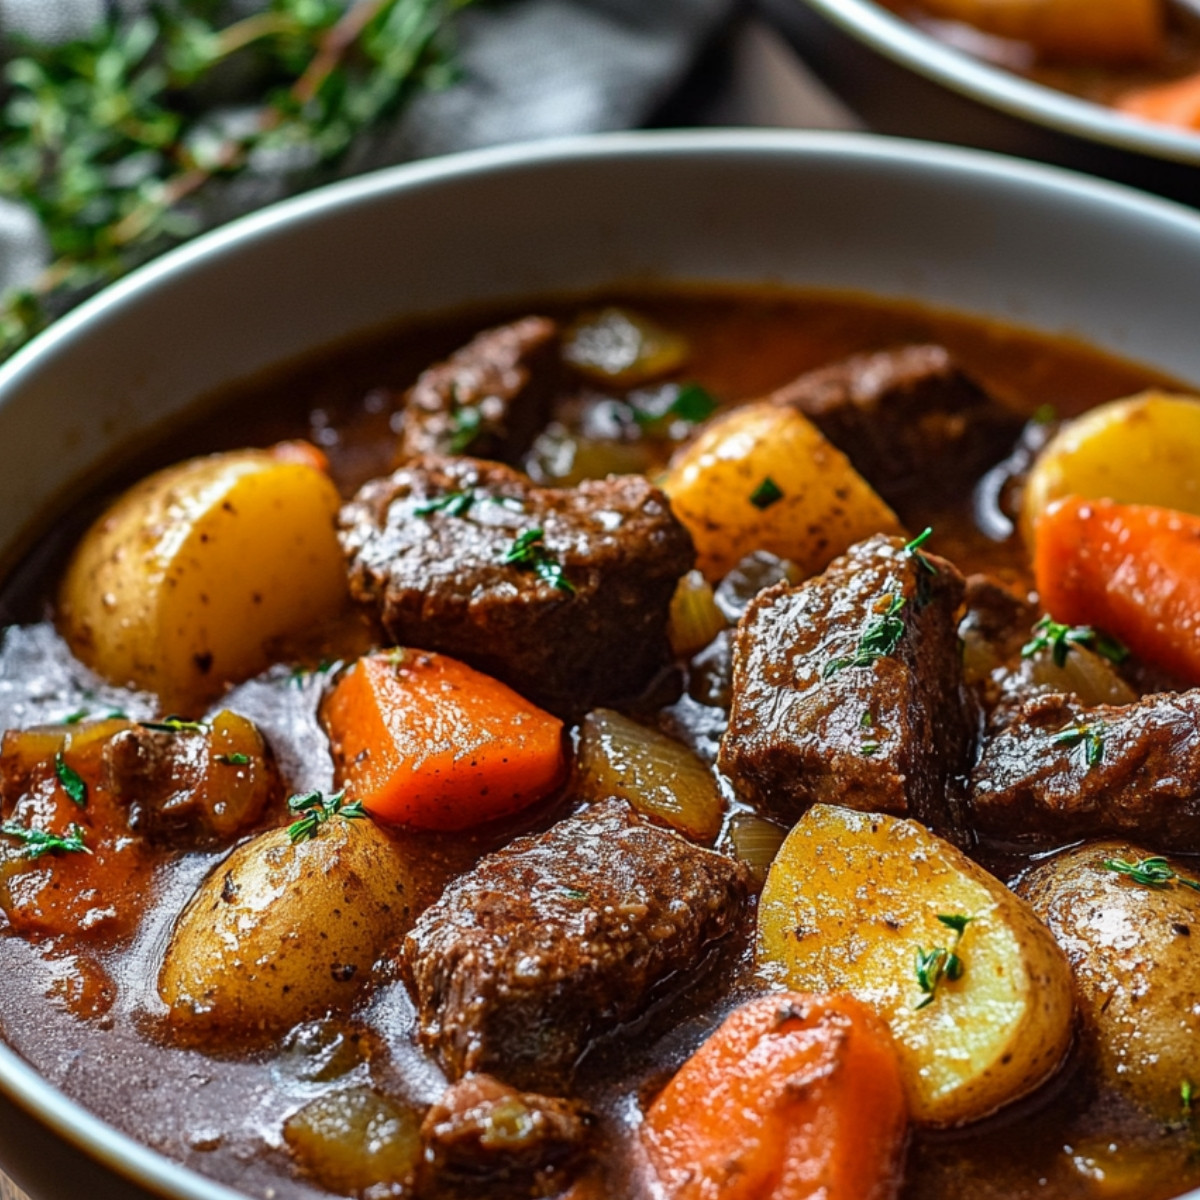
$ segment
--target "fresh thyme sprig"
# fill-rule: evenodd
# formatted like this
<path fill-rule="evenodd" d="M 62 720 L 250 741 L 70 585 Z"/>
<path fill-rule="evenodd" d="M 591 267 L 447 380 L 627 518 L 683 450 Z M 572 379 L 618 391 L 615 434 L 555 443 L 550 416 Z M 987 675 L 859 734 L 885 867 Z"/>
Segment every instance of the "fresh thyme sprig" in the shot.
<path fill-rule="evenodd" d="M 345 791 L 340 791 L 329 796 L 315 791 L 292 796 L 287 803 L 289 811 L 299 816 L 288 828 L 289 838 L 294 845 L 315 838 L 323 825 L 335 817 L 341 817 L 348 820 L 364 819 L 368 816 L 361 802 L 345 803 Z"/>
<path fill-rule="evenodd" d="M 1075 646 L 1086 646 L 1115 664 L 1123 663 L 1129 656 L 1129 650 L 1117 640 L 1088 626 L 1073 627 L 1053 621 L 1049 615 L 1045 615 L 1033 626 L 1031 639 L 1022 649 L 1022 658 L 1028 658 L 1043 650 L 1050 650 L 1054 664 L 1060 668 L 1065 665 L 1070 650 Z"/>
<path fill-rule="evenodd" d="M 218 29 L 194 11 L 157 0 L 142 17 L 107 20 L 93 35 L 60 46 L 25 45 L 4 71 L 7 96 L 0 111 L 0 193 L 32 209 L 46 233 L 53 261 L 37 280 L 0 300 L 0 357 L 10 353 L 72 304 L 204 226 L 196 195 L 216 179 L 234 177 L 261 155 L 284 159 L 316 177 L 338 165 L 357 135 L 398 110 L 419 87 L 441 85 L 453 77 L 447 39 L 449 19 L 473 0 L 272 0 L 266 11 Z M 234 58 L 265 102 L 235 129 L 215 119 L 205 100 L 220 88 L 224 66 Z"/>
<path fill-rule="evenodd" d="M 72 824 L 66 835 L 57 835 L 41 829 L 25 827 L 11 820 L 0 825 L 0 834 L 19 840 L 23 844 L 23 854 L 30 859 L 36 860 L 47 854 L 72 852 L 92 854 L 85 841 L 85 830 L 77 824 Z"/>
<path fill-rule="evenodd" d="M 1102 762 L 1104 754 L 1106 723 L 1098 720 L 1090 723 L 1071 726 L 1056 733 L 1052 739 L 1054 743 L 1079 748 L 1084 766 L 1089 770 Z"/>
<path fill-rule="evenodd" d="M 894 592 L 885 595 L 863 625 L 853 654 L 832 659 L 825 663 L 821 678 L 826 679 L 846 668 L 870 667 L 878 658 L 891 656 L 897 648 L 905 630 L 904 621 L 900 614 L 906 603 L 905 598 Z"/>
<path fill-rule="evenodd" d="M 1124 876 L 1133 882 L 1149 888 L 1164 888 L 1174 883 L 1200 892 L 1200 882 L 1179 875 L 1162 856 L 1146 857 L 1133 863 L 1123 859 L 1104 859 L 1102 865 L 1106 868 Z"/>
<path fill-rule="evenodd" d="M 914 968 L 918 986 L 923 998 L 914 1007 L 918 1011 L 934 1003 L 941 980 L 956 981 L 962 977 L 966 968 L 957 952 L 966 927 L 976 918 L 962 914 L 937 914 L 937 920 L 956 934 L 952 947 L 935 947 L 928 951 L 919 946 L 916 951 Z"/>
<path fill-rule="evenodd" d="M 503 562 L 525 570 L 532 570 L 541 580 L 566 593 L 574 594 L 577 590 L 566 576 L 562 565 L 544 544 L 544 531 L 540 528 L 533 528 L 518 535 L 504 555 Z"/>

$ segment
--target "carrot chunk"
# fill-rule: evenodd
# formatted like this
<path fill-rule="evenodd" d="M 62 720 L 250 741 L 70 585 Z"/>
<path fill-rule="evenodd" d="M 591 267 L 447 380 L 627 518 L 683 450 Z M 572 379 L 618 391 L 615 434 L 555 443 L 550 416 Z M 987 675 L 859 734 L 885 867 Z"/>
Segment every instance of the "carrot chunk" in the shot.
<path fill-rule="evenodd" d="M 1068 497 L 1048 507 L 1037 521 L 1035 543 L 1035 577 L 1042 604 L 1055 620 L 1074 625 L 1091 625 L 1115 636 L 1146 661 L 1166 669 L 1194 685 L 1200 685 L 1200 517 L 1158 507 Z"/>
<path fill-rule="evenodd" d="M 460 830 L 519 811 L 556 788 L 565 773 L 561 721 L 525 700 L 510 688 L 452 658 L 435 653 L 403 649 L 369 655 L 357 661 L 332 691 L 324 714 L 342 787 L 380 819 L 421 829 Z"/>
<path fill-rule="evenodd" d="M 847 994 L 813 995 L 785 993 L 758 998 L 737 1009 L 683 1066 L 651 1106 L 642 1128 L 642 1141 L 664 1198 L 675 1200 L 880 1200 L 897 1195 L 906 1127 L 906 1110 L 897 1057 L 887 1027 L 878 1016 Z"/>
<path fill-rule="evenodd" d="M 1200 73 L 1180 79 L 1132 90 L 1120 96 L 1115 105 L 1118 111 L 1147 120 L 1193 130 L 1200 130 Z"/>

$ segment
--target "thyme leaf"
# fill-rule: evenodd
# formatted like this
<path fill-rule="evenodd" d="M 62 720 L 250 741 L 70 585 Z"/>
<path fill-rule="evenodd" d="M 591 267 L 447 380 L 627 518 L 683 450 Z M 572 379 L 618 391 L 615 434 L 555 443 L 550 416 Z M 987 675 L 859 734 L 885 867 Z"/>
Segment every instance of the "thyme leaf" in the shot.
<path fill-rule="evenodd" d="M 36 860 L 47 854 L 76 852 L 90 854 L 90 850 L 85 844 L 85 830 L 77 824 L 72 824 L 66 835 L 57 835 L 41 829 L 24 827 L 13 820 L 0 825 L 0 834 L 17 839 L 23 844 L 24 855 L 32 860 Z"/>
<path fill-rule="evenodd" d="M 440 512 L 452 517 L 461 517 L 467 515 L 475 500 L 474 492 L 469 489 L 451 492 L 439 498 L 420 504 L 413 510 L 414 515 L 424 517 Z"/>
<path fill-rule="evenodd" d="M 1090 723 L 1071 726 L 1058 732 L 1053 738 L 1054 743 L 1072 747 L 1079 746 L 1084 765 L 1088 770 L 1102 763 L 1104 753 L 1106 724 L 1101 720 Z"/>
<path fill-rule="evenodd" d="M 1122 859 L 1105 859 L 1102 863 L 1103 867 L 1129 878 L 1134 883 L 1150 888 L 1166 888 L 1174 883 L 1200 892 L 1200 882 L 1179 875 L 1169 864 L 1166 859 L 1160 856 L 1152 856 L 1132 862 Z"/>
<path fill-rule="evenodd" d="M 576 588 L 566 577 L 563 567 L 544 545 L 544 529 L 535 528 L 523 532 L 515 538 L 502 560 L 507 565 L 512 565 L 524 570 L 533 570 L 541 580 L 558 589 L 571 594 L 575 594 Z"/>
<path fill-rule="evenodd" d="M 861 628 L 854 654 L 829 660 L 823 667 L 822 678 L 826 679 L 846 668 L 870 667 L 880 658 L 893 655 L 905 631 L 905 624 L 900 614 L 905 605 L 905 598 L 897 594 L 889 594 L 882 599 L 882 611 L 878 610 L 868 617 Z"/>
<path fill-rule="evenodd" d="M 951 947 L 939 946 L 926 951 L 924 947 L 918 946 L 915 957 L 914 968 L 918 987 L 923 997 L 914 1007 L 914 1011 L 918 1011 L 932 1004 L 936 997 L 938 987 L 943 980 L 956 981 L 962 977 L 965 971 L 964 963 L 958 953 L 958 948 L 966 928 L 976 918 L 962 914 L 937 914 L 937 920 L 955 933 L 955 939 Z"/>
<path fill-rule="evenodd" d="M 315 838 L 323 825 L 335 817 L 341 817 L 348 820 L 364 819 L 368 815 L 361 802 L 345 803 L 345 790 L 327 796 L 317 791 L 293 795 L 287 802 L 288 810 L 299 817 L 288 828 L 288 835 L 293 845 Z"/>
<path fill-rule="evenodd" d="M 1129 650 L 1117 640 L 1088 626 L 1073 627 L 1053 621 L 1049 615 L 1044 615 L 1032 628 L 1033 637 L 1022 649 L 1022 658 L 1028 658 L 1041 651 L 1050 650 L 1055 666 L 1063 667 L 1073 646 L 1081 645 L 1089 647 L 1115 664 L 1123 663 L 1129 656 Z"/>
<path fill-rule="evenodd" d="M 763 512 L 784 498 L 784 493 L 776 483 L 768 476 L 756 487 L 749 498 L 752 505 Z"/>
<path fill-rule="evenodd" d="M 243 753 L 232 753 L 230 754 L 220 754 L 216 756 L 216 761 L 222 765 L 239 766 L 244 766 L 249 764 L 250 760 L 249 756 Z"/>
<path fill-rule="evenodd" d="M 59 782 L 73 804 L 80 808 L 87 808 L 88 790 L 86 782 L 65 760 L 61 751 L 55 754 L 54 765 L 55 773 Z"/>
<path fill-rule="evenodd" d="M 204 722 L 196 721 L 191 721 L 175 715 L 170 715 L 159 721 L 147 721 L 141 722 L 143 728 L 155 731 L 176 734 L 186 732 L 198 732 L 203 733 L 208 731 L 208 726 Z"/>

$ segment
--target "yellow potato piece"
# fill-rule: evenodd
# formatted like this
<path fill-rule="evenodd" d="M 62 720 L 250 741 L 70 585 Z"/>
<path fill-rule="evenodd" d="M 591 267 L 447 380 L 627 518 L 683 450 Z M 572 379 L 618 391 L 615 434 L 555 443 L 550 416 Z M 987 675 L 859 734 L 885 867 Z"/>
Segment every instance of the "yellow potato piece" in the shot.
<path fill-rule="evenodd" d="M 1023 491 L 1021 506 L 1021 531 L 1027 545 L 1032 546 L 1037 518 L 1053 500 L 1069 495 L 1165 507 L 1200 515 L 1200 398 L 1153 390 L 1098 406 L 1065 425 L 1039 454 Z"/>
<path fill-rule="evenodd" d="M 336 615 L 346 598 L 345 568 L 334 527 L 340 497 L 316 459 L 295 450 L 239 451 L 191 460 L 155 474 L 125 493 L 87 532 L 71 560 L 60 595 L 59 625 L 78 657 L 111 681 L 157 692 L 166 709 L 188 711 L 219 694 L 226 684 L 252 675 L 268 664 L 268 643 Z"/>
<path fill-rule="evenodd" d="M 894 513 L 842 455 L 807 418 L 790 408 L 760 401 L 742 407 L 707 424 L 696 439 L 677 454 L 662 485 L 678 518 L 689 530 L 696 545 L 699 568 L 707 579 L 716 582 L 752 551 L 765 550 L 794 562 L 801 578 L 816 574 L 853 544 L 876 532 L 898 533 L 901 527 Z"/>
<path fill-rule="evenodd" d="M 1030 43 L 1047 57 L 1093 64 L 1151 61 L 1163 50 L 1164 26 L 1164 0 L 922 0 L 922 7 L 934 15 L 970 24 L 985 32 Z"/>
<path fill-rule="evenodd" d="M 178 919 L 160 969 L 159 993 L 169 1010 L 169 1020 L 181 1032 L 239 1037 L 282 1032 L 306 1019 L 348 1008 L 369 981 L 372 965 L 389 944 L 398 944 L 415 917 L 413 886 L 403 851 L 369 820 L 332 817 L 311 839 L 292 844 L 286 827 L 265 833 L 240 846 L 208 876 Z"/>
<path fill-rule="evenodd" d="M 976 1120 L 1034 1089 L 1056 1070 L 1069 1048 L 1073 1021 L 1071 972 L 1064 954 L 1026 903 L 951 845 L 911 821 L 818 804 L 792 830 L 771 867 L 759 905 L 759 959 L 764 972 L 789 989 L 820 992 L 847 990 L 876 1009 L 889 1023 L 899 1052 L 912 1117 L 923 1124 L 952 1125 Z M 917 953 L 941 947 L 956 952 L 963 966 L 960 979 L 941 978 L 930 997 L 921 989 L 916 968 Z M 960 940 L 938 915 L 971 918 Z"/>

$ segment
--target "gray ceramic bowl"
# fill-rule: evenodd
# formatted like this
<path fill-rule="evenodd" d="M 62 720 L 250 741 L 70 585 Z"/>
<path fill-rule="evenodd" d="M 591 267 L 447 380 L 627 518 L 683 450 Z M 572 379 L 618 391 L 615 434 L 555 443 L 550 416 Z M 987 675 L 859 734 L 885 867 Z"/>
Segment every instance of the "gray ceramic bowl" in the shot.
<path fill-rule="evenodd" d="M 870 0 L 757 0 L 758 4 L 788 36 L 808 64 L 876 131 L 982 147 L 1076 168 L 1152 190 L 1200 205 L 1200 135 L 1144 122 L 1032 82 L 942 44 Z"/>
<path fill-rule="evenodd" d="M 1200 218 L 1172 205 L 1071 175 L 985 155 L 864 137 L 778 133 L 619 136 L 486 152 L 387 171 L 285 203 L 193 243 L 107 291 L 64 320 L 0 370 L 0 561 L 35 543 L 39 518 L 103 463 L 215 386 L 403 314 L 429 313 L 474 301 L 519 298 L 639 280 L 773 282 L 904 297 L 1087 339 L 1183 378 L 1200 382 Z M 230 1200 L 233 1193 L 145 1149 L 73 1104 L 0 1045 L 0 1166 L 38 1200 L 130 1200 L 148 1193 L 189 1200 Z"/>

